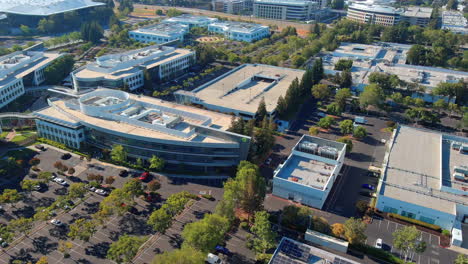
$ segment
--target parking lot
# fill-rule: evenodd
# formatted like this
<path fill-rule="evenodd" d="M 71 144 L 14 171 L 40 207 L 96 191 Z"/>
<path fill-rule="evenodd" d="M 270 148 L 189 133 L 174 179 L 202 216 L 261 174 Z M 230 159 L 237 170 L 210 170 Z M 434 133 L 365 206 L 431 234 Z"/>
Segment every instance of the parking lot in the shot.
<path fill-rule="evenodd" d="M 89 218 L 98 211 L 100 202 L 105 198 L 93 192 L 88 192 L 81 202 L 75 200 L 76 206 L 67 212 L 59 210 L 54 218 L 62 222 L 63 226 L 56 226 L 47 221 L 37 221 L 28 236 L 15 241 L 12 245 L 0 253 L 0 264 L 7 263 L 17 259 L 26 262 L 30 261 L 35 262 L 41 256 L 47 256 L 49 263 L 107 263 L 114 263 L 104 258 L 111 244 L 120 236 L 125 234 L 150 237 L 149 242 L 143 253 L 138 255 L 134 263 L 150 263 L 156 253 L 173 249 L 181 245 L 180 234 L 183 224 L 201 219 L 205 213 L 212 212 L 222 195 L 221 182 L 217 181 L 203 180 L 203 185 L 196 181 L 192 181 L 167 177 L 157 174 L 152 174 L 152 179 L 159 179 L 162 188 L 157 191 L 161 196 L 161 202 L 149 203 L 138 198 L 136 200 L 135 211 L 126 213 L 122 216 L 113 216 L 103 225 L 97 227 L 97 231 L 87 243 L 79 240 L 72 241 L 67 238 L 68 226 L 80 218 Z M 54 163 L 58 160 L 68 167 L 73 167 L 75 171 L 74 176 L 58 176 L 65 179 L 69 184 L 76 182 L 86 182 L 88 173 L 99 174 L 106 178 L 114 175 L 115 179 L 111 186 L 118 188 L 122 187 L 125 182 L 132 178 L 132 173 L 126 177 L 120 177 L 119 173 L 122 168 L 94 160 L 90 162 L 81 159 L 75 155 L 65 161 L 60 158 L 66 152 L 50 147 L 45 151 L 40 152 L 35 156 L 41 160 L 38 166 L 42 171 L 55 172 Z M 160 207 L 163 201 L 170 195 L 182 191 L 187 191 L 194 194 L 207 193 L 212 195 L 215 199 L 211 201 L 204 199 L 197 201 L 174 221 L 173 227 L 164 235 L 155 234 L 146 222 L 152 211 Z M 33 191 L 30 196 L 17 204 L 4 206 L 4 211 L 0 216 L 0 222 L 5 224 L 10 220 L 20 217 L 32 217 L 38 207 L 49 206 L 60 196 L 68 193 L 67 186 L 63 186 L 51 181 L 49 187 L 39 192 Z M 58 250 L 59 240 L 70 240 L 73 245 L 69 252 L 70 258 L 64 258 L 62 253 Z M 25 176 L 29 180 L 31 172 Z"/>

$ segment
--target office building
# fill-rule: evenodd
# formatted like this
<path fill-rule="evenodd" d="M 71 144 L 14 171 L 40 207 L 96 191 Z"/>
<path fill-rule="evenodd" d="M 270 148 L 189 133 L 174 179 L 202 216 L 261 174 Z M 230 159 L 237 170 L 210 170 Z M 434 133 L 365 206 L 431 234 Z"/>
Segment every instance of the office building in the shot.
<path fill-rule="evenodd" d="M 253 6 L 253 0 L 213 0 L 212 3 L 212 7 L 214 11 L 232 14 L 247 14 L 251 13 Z"/>
<path fill-rule="evenodd" d="M 464 16 L 462 12 L 456 11 L 443 11 L 442 14 L 442 23 L 441 28 L 444 29 L 449 30 L 455 33 L 460 34 L 468 34 L 468 29 L 467 20 Z"/>
<path fill-rule="evenodd" d="M 351 259 L 351 256 L 342 256 L 336 253 L 329 251 L 296 241 L 287 237 L 283 237 L 268 264 L 329 264 L 360 264 L 360 262 L 355 261 Z"/>
<path fill-rule="evenodd" d="M 158 24 L 140 28 L 135 30 L 129 31 L 129 36 L 130 38 L 142 43 L 164 44 L 166 43 L 178 41 L 183 41 L 185 36 L 189 31 L 189 27 L 186 25 L 171 23 L 162 23 Z"/>
<path fill-rule="evenodd" d="M 275 170 L 273 181 L 273 195 L 294 201 L 302 204 L 320 209 L 322 208 L 343 165 L 346 152 L 346 144 L 341 143 L 307 135 L 303 135 L 293 149 L 288 159 Z"/>
<path fill-rule="evenodd" d="M 154 155 L 164 159 L 168 170 L 179 170 L 208 173 L 223 173 L 237 165 L 241 161 L 247 158 L 250 141 L 249 137 L 228 132 L 231 120 L 230 116 L 201 109 L 173 103 L 149 97 L 131 94 L 116 90 L 100 88 L 72 99 L 53 99 L 49 100 L 50 107 L 35 112 L 37 129 L 39 136 L 65 144 L 70 147 L 77 149 L 86 145 L 92 146 L 102 149 L 111 149 L 116 144 L 124 147 L 130 158 L 148 160 Z"/>
<path fill-rule="evenodd" d="M 341 59 L 349 59 L 353 61 L 353 65 L 351 71 L 353 82 L 352 89 L 357 92 L 361 92 L 370 83 L 368 77 L 374 72 L 397 75 L 399 79 L 409 84 L 414 84 L 426 87 L 425 93 L 414 92 L 413 97 L 420 97 L 428 102 L 434 102 L 443 97 L 434 95 L 430 92 L 441 82 L 458 82 L 461 80 L 468 80 L 468 73 L 463 71 L 458 71 L 435 67 L 412 65 L 406 64 L 406 57 L 411 45 L 391 43 L 382 43 L 371 45 L 352 43 L 341 43 L 340 47 L 333 51 L 323 57 L 324 68 L 326 73 L 333 74 L 338 73 L 334 69 L 336 63 Z"/>
<path fill-rule="evenodd" d="M 17 98 L 24 94 L 28 86 L 37 86 L 41 84 L 45 81 L 44 69 L 51 63 L 62 55 L 58 53 L 30 51 L 18 51 L 7 55 L 0 57 L 0 108 L 5 106 Z"/>
<path fill-rule="evenodd" d="M 347 14 L 347 19 L 361 23 L 381 25 L 384 26 L 392 26 L 398 24 L 400 21 L 400 17 L 403 11 L 389 6 L 376 5 L 366 4 L 353 4 L 348 7 Z"/>
<path fill-rule="evenodd" d="M 186 91 L 180 90 L 174 93 L 176 100 L 180 103 L 186 103 L 199 105 L 211 110 L 237 115 L 245 119 L 249 119 L 254 118 L 258 106 L 262 99 L 265 101 L 267 111 L 269 115 L 274 115 L 278 99 L 281 95 L 284 97 L 288 88 L 296 77 L 300 80 L 306 71 L 279 67 L 269 65 L 255 64 L 244 64 L 191 91 Z"/>
<path fill-rule="evenodd" d="M 187 71 L 195 63 L 196 57 L 195 52 L 187 49 L 178 49 L 171 47 L 154 45 L 140 49 L 118 54 L 105 55 L 97 58 L 95 62 L 86 65 L 78 69 L 71 73 L 74 89 L 77 91 L 82 89 L 95 88 L 99 86 L 110 88 L 121 88 L 125 86 L 131 91 L 138 89 L 144 85 L 144 70 L 148 71 L 153 81 L 166 81 Z"/>
<path fill-rule="evenodd" d="M 105 6 L 105 3 L 99 2 L 95 2 L 91 0 L 44 0 L 40 1 L 34 0 L 0 0 L 0 13 L 4 13 L 8 15 L 15 15 L 36 17 L 51 16 L 49 15 L 59 14 L 67 12 L 100 6 Z"/>
<path fill-rule="evenodd" d="M 452 232 L 452 244 L 460 246 L 463 241 L 462 232 L 463 223 L 468 223 L 468 138 L 454 136 L 433 131 L 403 126 L 399 126 L 394 132 L 387 148 L 382 171 L 382 178 L 377 189 L 378 196 L 376 206 L 379 210 L 389 213 L 393 213 L 439 226 Z"/>
<path fill-rule="evenodd" d="M 270 33 L 269 27 L 257 24 L 239 22 L 229 21 L 224 22 L 217 22 L 211 23 L 208 27 L 208 31 L 215 33 L 224 35 L 228 39 L 239 41 L 252 42 L 268 37 Z"/>
<path fill-rule="evenodd" d="M 326 0 L 313 1 L 309 0 L 254 0 L 253 7 L 253 15 L 257 17 L 262 18 L 281 20 L 309 20 L 315 18 L 315 13 L 326 6 Z"/>
<path fill-rule="evenodd" d="M 197 16 L 189 14 L 182 14 L 182 15 L 174 17 L 173 17 L 163 20 L 163 23 L 177 24 L 181 25 L 185 25 L 189 27 L 190 30 L 193 27 L 206 27 L 210 24 L 214 22 L 218 21 L 218 19 L 204 16 Z"/>
<path fill-rule="evenodd" d="M 429 24 L 433 9 L 434 8 L 426 7 L 413 6 L 411 7 L 406 7 L 404 12 L 401 17 L 401 21 L 405 21 L 409 23 L 411 25 L 415 25 L 423 27 L 425 27 Z"/>

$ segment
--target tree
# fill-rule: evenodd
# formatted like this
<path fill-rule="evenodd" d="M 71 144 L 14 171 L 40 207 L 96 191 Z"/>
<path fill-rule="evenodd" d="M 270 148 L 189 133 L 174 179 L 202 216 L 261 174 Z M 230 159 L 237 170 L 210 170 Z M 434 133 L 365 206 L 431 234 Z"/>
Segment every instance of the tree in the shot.
<path fill-rule="evenodd" d="M 113 145 L 111 152 L 111 159 L 116 162 L 121 163 L 123 163 L 127 161 L 127 153 L 123 147 L 122 145 Z"/>
<path fill-rule="evenodd" d="M 263 96 L 258 106 L 257 110 L 255 114 L 255 117 L 258 123 L 260 122 L 267 117 L 268 113 L 267 111 L 265 101 Z"/>
<path fill-rule="evenodd" d="M 156 210 L 152 213 L 147 221 L 148 225 L 152 226 L 154 231 L 159 232 L 163 234 L 165 234 L 166 230 L 170 228 L 172 224 L 172 222 L 173 216 L 167 212 L 168 211 L 164 208 L 159 208 L 161 209 Z"/>
<path fill-rule="evenodd" d="M 446 109 L 448 106 L 447 102 L 443 99 L 440 99 L 435 102 L 434 102 L 433 106 L 440 114 L 440 111 Z"/>
<path fill-rule="evenodd" d="M 122 188 L 122 191 L 128 193 L 132 198 L 133 199 L 137 196 L 142 194 L 143 192 L 143 188 L 144 188 L 140 180 L 136 179 L 132 179 L 128 181 L 127 181 Z"/>
<path fill-rule="evenodd" d="M 108 176 L 107 179 L 106 177 L 104 182 L 109 185 L 112 185 L 113 184 L 115 180 L 115 176 Z"/>
<path fill-rule="evenodd" d="M 58 244 L 58 251 L 59 251 L 65 256 L 63 257 L 69 256 L 69 250 L 72 249 L 73 245 L 74 244 L 68 241 L 60 240 Z"/>
<path fill-rule="evenodd" d="M 61 81 L 69 75 L 73 68 L 75 62 L 73 56 L 69 55 L 65 55 L 55 60 L 45 68 L 44 72 L 45 80 L 46 78 L 46 83 L 52 85 L 60 84 Z"/>
<path fill-rule="evenodd" d="M 384 98 L 384 94 L 382 88 L 376 84 L 370 84 L 364 88 L 364 90 L 359 97 L 359 102 L 362 107 L 366 107 L 370 105 L 377 106 L 381 106 Z"/>
<path fill-rule="evenodd" d="M 390 97 L 393 101 L 394 102 L 398 104 L 401 104 L 403 102 L 403 98 L 402 94 L 397 92 L 397 93 L 390 94 L 392 95 Z"/>
<path fill-rule="evenodd" d="M 344 108 L 346 105 L 346 100 L 350 98 L 351 98 L 352 95 L 350 89 L 348 88 L 342 88 L 344 89 L 339 89 L 336 93 L 335 98 L 335 102 L 339 104 L 341 108 Z"/>
<path fill-rule="evenodd" d="M 116 213 L 119 215 L 123 215 L 124 213 L 128 211 L 130 205 L 133 204 L 133 198 L 130 193 L 121 189 L 114 189 L 109 195 L 103 199 L 99 205 L 100 208 L 99 215 L 101 218 L 106 217 L 112 215 Z"/>
<path fill-rule="evenodd" d="M 338 116 L 341 115 L 341 114 L 343 110 L 339 104 L 335 102 L 332 102 L 332 103 L 326 106 L 326 112 L 332 115 Z"/>
<path fill-rule="evenodd" d="M 353 132 L 353 136 L 358 139 L 362 139 L 367 136 L 367 132 L 365 128 L 361 126 L 358 126 L 354 128 Z"/>
<path fill-rule="evenodd" d="M 31 28 L 25 25 L 21 25 L 20 27 L 21 33 L 25 36 L 33 35 L 32 34 L 32 30 L 30 29 Z"/>
<path fill-rule="evenodd" d="M 353 218 L 348 219 L 344 224 L 344 235 L 347 240 L 352 244 L 363 244 L 365 241 L 367 237 L 365 234 L 366 224 L 360 220 L 352 217 Z"/>
<path fill-rule="evenodd" d="M 347 59 L 339 59 L 336 63 L 334 67 L 334 70 L 340 71 L 349 70 L 351 69 L 353 64 L 353 60 Z"/>
<path fill-rule="evenodd" d="M 461 121 L 461 127 L 464 128 L 468 128 L 468 111 L 464 113 Z"/>
<path fill-rule="evenodd" d="M 288 108 L 287 104 L 285 100 L 281 94 L 278 99 L 276 108 L 276 112 L 280 118 L 284 118 Z"/>
<path fill-rule="evenodd" d="M 450 0 L 447 2 L 446 9 L 449 10 L 457 10 L 458 6 L 458 1 L 456 0 Z"/>
<path fill-rule="evenodd" d="M 424 107 L 425 103 L 423 99 L 419 98 L 416 98 L 414 102 L 416 106 L 420 107 Z"/>
<path fill-rule="evenodd" d="M 352 140 L 346 137 L 341 137 L 343 138 L 340 138 L 336 141 L 338 142 L 346 144 L 346 152 L 349 153 L 351 152 L 353 148 L 353 144 Z"/>
<path fill-rule="evenodd" d="M 218 215 L 214 214 L 207 214 L 203 219 L 197 222 L 194 222 L 186 225 L 182 233 L 182 236 L 184 240 L 184 246 L 189 246 L 201 251 L 205 253 L 212 251 L 216 245 L 220 244 L 224 239 L 224 237 L 229 228 L 229 223 L 228 219 Z"/>
<path fill-rule="evenodd" d="M 48 261 L 48 257 L 46 256 L 41 256 L 37 262 L 35 263 L 38 264 L 46 264 L 50 263 Z"/>
<path fill-rule="evenodd" d="M 72 240 L 77 239 L 87 242 L 89 241 L 89 240 L 94 234 L 97 230 L 96 228 L 97 224 L 94 221 L 85 219 L 86 218 L 81 218 L 77 220 L 73 223 L 74 224 L 69 225 L 69 230 L 71 231 L 66 235 L 72 239 Z"/>
<path fill-rule="evenodd" d="M 23 198 L 21 194 L 15 189 L 5 189 L 0 197 L 0 203 L 4 203 L 11 204 L 14 208 L 14 203 L 18 202 Z"/>
<path fill-rule="evenodd" d="M 311 126 L 309 129 L 309 134 L 314 136 L 319 134 L 319 128 L 315 126 Z"/>
<path fill-rule="evenodd" d="M 291 60 L 291 63 L 297 68 L 301 66 L 306 62 L 306 58 L 304 56 L 300 55 L 294 55 Z"/>
<path fill-rule="evenodd" d="M 169 252 L 165 252 L 161 254 L 156 255 L 152 262 L 152 264 L 195 264 L 204 263 L 206 257 L 204 253 L 195 249 L 191 247 L 185 247 L 173 250 Z"/>
<path fill-rule="evenodd" d="M 345 135 L 353 133 L 354 125 L 352 120 L 345 120 L 341 122 L 340 121 L 339 125 L 341 133 Z"/>
<path fill-rule="evenodd" d="M 159 9 L 156 10 L 156 15 L 161 16 L 163 15 L 163 10 Z"/>
<path fill-rule="evenodd" d="M 454 263 L 455 264 L 468 264 L 468 256 L 467 256 L 463 254 L 459 254 L 458 256 L 457 254 L 457 257 Z"/>
<path fill-rule="evenodd" d="M 158 157 L 154 155 L 149 159 L 150 164 L 149 168 L 157 171 L 161 171 L 164 167 L 165 165 L 165 161 L 161 158 Z"/>
<path fill-rule="evenodd" d="M 182 15 L 182 12 L 174 8 L 171 8 L 167 10 L 166 15 L 166 16 L 171 17 L 179 16 Z"/>
<path fill-rule="evenodd" d="M 267 250 L 271 249 L 271 248 L 275 247 L 275 239 L 276 235 L 274 231 L 272 230 L 271 225 L 269 219 L 269 214 L 265 211 L 260 211 L 255 213 L 255 220 L 254 224 L 251 229 L 252 233 L 256 236 L 254 239 L 254 248 L 257 253 L 261 253 L 265 254 Z"/>
<path fill-rule="evenodd" d="M 321 58 L 315 60 L 313 65 L 312 66 L 312 76 L 313 84 L 318 84 L 322 79 L 324 75 L 323 63 Z"/>
<path fill-rule="evenodd" d="M 363 200 L 360 200 L 356 202 L 356 207 L 361 214 L 362 214 L 367 210 L 368 206 L 369 206 L 367 201 Z"/>
<path fill-rule="evenodd" d="M 70 186 L 68 196 L 70 199 L 83 198 L 87 192 L 87 190 L 84 183 L 72 183 Z"/>
<path fill-rule="evenodd" d="M 21 182 L 21 188 L 25 191 L 29 193 L 31 193 L 34 189 L 35 186 L 38 185 L 38 181 L 30 180 L 26 179 L 22 181 Z"/>
<path fill-rule="evenodd" d="M 320 127 L 325 129 L 329 129 L 335 122 L 335 120 L 334 118 L 330 116 L 326 116 L 326 117 L 321 118 L 317 124 Z"/>
<path fill-rule="evenodd" d="M 91 21 L 83 24 L 80 31 L 83 40 L 88 41 L 94 43 L 98 43 L 103 36 L 104 31 L 97 21 Z"/>
<path fill-rule="evenodd" d="M 161 188 L 161 184 L 158 180 L 154 179 L 155 180 L 151 180 L 146 186 L 147 190 L 152 191 L 150 192 L 156 191 Z"/>
<path fill-rule="evenodd" d="M 324 84 L 317 84 L 313 86 L 312 87 L 312 95 L 317 99 L 323 100 L 331 96 L 331 90 L 328 85 Z"/>
<path fill-rule="evenodd" d="M 400 81 L 397 75 L 388 74 L 386 73 L 374 72 L 370 74 L 368 79 L 370 83 L 374 83 L 380 86 L 383 90 L 388 92 L 391 90 L 396 88 L 400 83 Z"/>
<path fill-rule="evenodd" d="M 238 170 L 236 174 L 236 179 L 242 191 L 239 201 L 240 201 L 240 207 L 250 215 L 255 211 L 259 209 L 263 203 L 266 191 L 266 185 L 264 177 L 261 174 L 259 169 L 257 165 L 251 163 L 246 161 L 241 161 L 238 167 Z"/>
<path fill-rule="evenodd" d="M 418 247 L 419 241 L 418 241 L 421 236 L 421 232 L 417 230 L 416 226 L 406 226 L 402 228 L 397 230 L 393 234 L 394 239 L 393 242 L 394 247 L 401 250 L 404 256 L 405 263 L 414 251 L 422 251 L 422 252 L 426 249 Z"/>
<path fill-rule="evenodd" d="M 125 235 L 119 237 L 118 241 L 111 244 L 109 249 L 107 253 L 107 258 L 114 261 L 118 263 L 128 263 L 133 259 L 141 245 L 146 241 L 147 237 L 140 237 Z"/>
<path fill-rule="evenodd" d="M 339 238 L 343 237 L 345 232 L 344 225 L 340 223 L 336 223 L 331 225 L 332 233 L 334 236 Z"/>
<path fill-rule="evenodd" d="M 347 70 L 343 70 L 339 76 L 337 73 L 338 78 L 337 83 L 339 84 L 340 88 L 344 88 L 351 87 L 352 85 L 352 76 L 351 71 Z"/>
<path fill-rule="evenodd" d="M 31 218 L 26 218 L 22 217 L 20 218 L 15 219 L 11 220 L 8 224 L 8 227 L 15 232 L 18 232 L 26 236 L 33 226 L 33 219 Z"/>

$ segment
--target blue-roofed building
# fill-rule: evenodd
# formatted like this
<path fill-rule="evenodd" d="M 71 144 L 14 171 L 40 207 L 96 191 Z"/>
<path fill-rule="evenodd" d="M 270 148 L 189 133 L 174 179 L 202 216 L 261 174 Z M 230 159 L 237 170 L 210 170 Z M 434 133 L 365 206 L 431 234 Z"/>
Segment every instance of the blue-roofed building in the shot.
<path fill-rule="evenodd" d="M 129 36 L 130 38 L 142 43 L 147 43 L 162 44 L 170 42 L 179 41 L 183 41 L 184 37 L 189 31 L 189 27 L 186 25 L 171 23 L 162 23 L 158 24 L 140 28 L 129 32 Z"/>
<path fill-rule="evenodd" d="M 163 23 L 171 23 L 185 25 L 189 27 L 189 29 L 193 27 L 205 27 L 205 28 L 210 24 L 214 22 L 218 21 L 218 19 L 204 16 L 197 16 L 189 14 L 182 14 L 182 15 L 174 17 L 173 17 L 163 20 Z"/>
<path fill-rule="evenodd" d="M 238 22 L 228 21 L 223 22 L 215 22 L 208 25 L 208 31 L 215 33 L 222 34 L 228 38 L 234 40 L 241 41 L 252 42 L 268 37 L 270 33 L 269 27 L 257 24 L 249 23 Z"/>
<path fill-rule="evenodd" d="M 346 152 L 346 145 L 338 142 L 310 136 L 304 135 L 299 141 L 293 149 L 288 159 L 275 170 L 273 181 L 273 195 L 294 201 L 302 204 L 320 209 L 322 208 L 333 185 L 336 180 L 343 165 Z"/>
<path fill-rule="evenodd" d="M 360 264 L 357 261 L 351 260 L 349 256 L 344 257 L 340 255 L 306 244 L 297 241 L 286 237 L 283 237 L 281 241 L 269 262 L 269 264 L 322 264 L 326 263 L 341 264 Z"/>

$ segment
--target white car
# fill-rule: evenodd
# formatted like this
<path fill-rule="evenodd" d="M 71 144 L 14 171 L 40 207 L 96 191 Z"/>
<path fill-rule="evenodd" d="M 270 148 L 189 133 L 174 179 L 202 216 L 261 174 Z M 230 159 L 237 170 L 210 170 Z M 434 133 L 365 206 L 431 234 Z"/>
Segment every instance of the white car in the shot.
<path fill-rule="evenodd" d="M 58 178 L 58 177 L 54 179 L 55 182 L 63 186 L 67 186 L 68 184 L 64 179 L 60 178 Z"/>
<path fill-rule="evenodd" d="M 96 189 L 95 192 L 100 195 L 104 195 L 103 196 L 107 195 L 107 191 L 106 191 L 102 189 Z"/>
<path fill-rule="evenodd" d="M 383 249 L 382 248 L 383 243 L 381 238 L 378 238 L 375 243 L 375 248 Z"/>
<path fill-rule="evenodd" d="M 53 219 L 49 222 L 52 224 L 56 226 L 62 226 L 63 224 L 60 220 L 54 219 Z"/>

